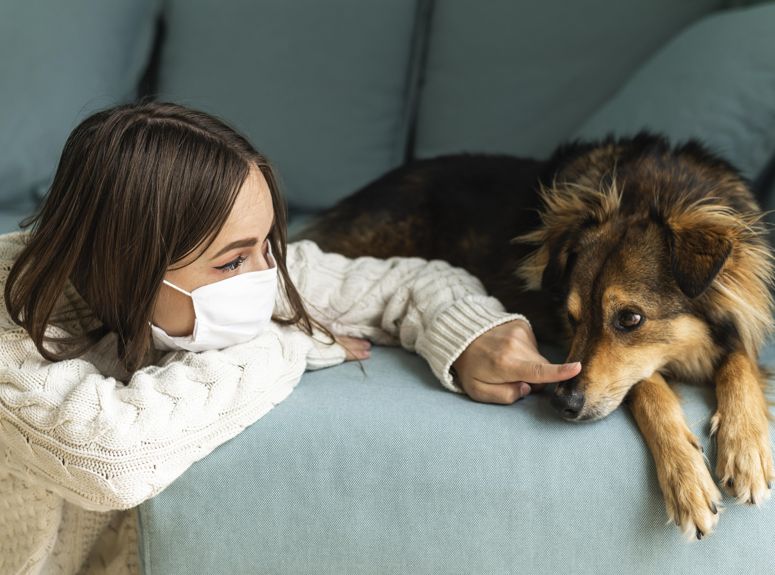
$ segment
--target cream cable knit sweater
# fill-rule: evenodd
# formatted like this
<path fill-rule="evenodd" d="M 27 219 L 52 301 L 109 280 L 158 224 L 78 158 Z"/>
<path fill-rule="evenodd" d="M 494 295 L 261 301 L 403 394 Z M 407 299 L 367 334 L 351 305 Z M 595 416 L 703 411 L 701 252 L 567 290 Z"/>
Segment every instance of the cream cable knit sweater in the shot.
<path fill-rule="evenodd" d="M 42 358 L 24 330 L 9 321 L 4 304 L 0 306 L 0 574 L 139 574 L 136 506 L 165 489 L 191 465 L 248 427 L 291 393 L 305 370 L 336 365 L 345 359 L 343 347 L 321 345 L 297 329 L 272 323 L 270 330 L 248 342 L 221 350 L 197 353 L 156 351 L 153 364 L 128 374 L 118 365 L 112 333 L 81 358 L 51 363 Z M 462 393 L 449 372 L 450 365 L 473 339 L 499 324 L 524 316 L 506 313 L 497 299 L 487 296 L 481 283 L 469 274 L 442 261 L 413 258 L 376 259 L 368 257 L 353 259 L 321 251 L 314 242 L 300 241 L 288 245 L 287 264 L 292 280 L 314 315 L 339 335 L 366 337 L 378 344 L 399 345 L 424 357 L 445 388 Z M 53 336 L 72 332 L 79 328 L 74 311 L 87 305 L 69 284 L 56 308 L 63 315 L 48 330 Z M 0 295 L 10 267 L 29 232 L 22 231 L 0 236 Z M 279 294 L 275 311 L 283 314 L 290 308 Z"/>

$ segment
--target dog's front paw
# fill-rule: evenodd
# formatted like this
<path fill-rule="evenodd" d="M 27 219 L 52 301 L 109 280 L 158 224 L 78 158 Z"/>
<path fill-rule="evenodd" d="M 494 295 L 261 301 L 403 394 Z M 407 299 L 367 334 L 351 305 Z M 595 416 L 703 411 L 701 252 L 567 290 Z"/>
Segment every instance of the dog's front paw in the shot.
<path fill-rule="evenodd" d="M 772 484 L 775 479 L 775 472 L 770 444 L 768 425 L 766 417 L 752 413 L 736 414 L 732 417 L 726 417 L 718 410 L 711 419 L 711 436 L 716 436 L 717 448 L 717 459 L 716 472 L 721 484 L 731 496 L 736 497 L 738 503 L 747 503 L 759 505 L 770 497 Z"/>
<path fill-rule="evenodd" d="M 681 436 L 666 446 L 657 462 L 658 479 L 665 499 L 667 515 L 681 530 L 689 540 L 699 539 L 713 532 L 718 522 L 722 497 L 710 473 L 699 441 L 687 428 Z"/>

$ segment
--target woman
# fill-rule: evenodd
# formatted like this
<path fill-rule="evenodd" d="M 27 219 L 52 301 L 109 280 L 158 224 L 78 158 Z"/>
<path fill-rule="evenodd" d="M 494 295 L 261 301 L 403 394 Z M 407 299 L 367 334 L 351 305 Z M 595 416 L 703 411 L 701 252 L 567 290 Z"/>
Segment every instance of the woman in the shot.
<path fill-rule="evenodd" d="M 512 403 L 530 392 L 530 386 L 575 376 L 580 365 L 552 366 L 539 354 L 528 322 L 520 314 L 506 314 L 500 302 L 486 295 L 479 280 L 444 262 L 415 258 L 380 260 L 323 253 L 309 240 L 286 245 L 286 211 L 270 164 L 241 136 L 215 117 L 170 103 L 139 102 L 101 111 L 84 120 L 68 138 L 51 188 L 38 214 L 21 226 L 30 229 L 0 236 L 0 256 L 5 303 L 0 322 L 0 572 L 138 573 L 135 506 L 163 490 L 195 462 L 257 420 L 292 391 L 304 371 L 369 357 L 370 342 L 401 345 L 422 355 L 445 387 L 481 402 Z"/>

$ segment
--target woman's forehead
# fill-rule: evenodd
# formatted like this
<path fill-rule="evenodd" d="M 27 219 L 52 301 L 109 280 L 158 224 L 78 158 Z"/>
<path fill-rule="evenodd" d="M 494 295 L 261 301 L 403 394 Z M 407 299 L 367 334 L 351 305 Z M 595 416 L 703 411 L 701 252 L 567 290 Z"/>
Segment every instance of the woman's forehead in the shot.
<path fill-rule="evenodd" d="M 230 238 L 231 235 L 236 234 L 243 236 L 247 234 L 257 234 L 262 231 L 266 232 L 271 225 L 273 217 L 273 206 L 271 194 L 268 184 L 260 170 L 256 167 L 252 167 L 250 172 L 240 190 L 230 213 L 220 233 L 212 244 L 222 241 L 227 242 L 238 238 Z"/>
<path fill-rule="evenodd" d="M 182 268 L 196 262 L 207 262 L 230 243 L 249 238 L 257 238 L 260 243 L 267 235 L 273 223 L 274 215 L 272 196 L 267 182 L 260 170 L 256 167 L 251 167 L 251 171 L 239 191 L 234 204 L 223 226 L 209 246 L 204 252 L 198 251 L 196 255 L 192 254 L 183 263 Z"/>

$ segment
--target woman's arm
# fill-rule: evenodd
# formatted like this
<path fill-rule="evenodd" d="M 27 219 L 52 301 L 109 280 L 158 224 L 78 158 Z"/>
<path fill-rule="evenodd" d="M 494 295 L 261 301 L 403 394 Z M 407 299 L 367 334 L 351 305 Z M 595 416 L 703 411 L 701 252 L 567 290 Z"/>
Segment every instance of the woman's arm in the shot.
<path fill-rule="evenodd" d="M 300 331 L 272 324 L 269 330 L 253 340 L 218 351 L 194 352 L 176 351 L 164 355 L 161 365 L 150 366 L 134 372 L 126 383 L 100 373 L 94 363 L 81 358 L 55 362 L 44 360 L 23 328 L 18 328 L 0 333 L 0 466 L 43 486 L 83 508 L 100 511 L 131 508 L 161 492 L 195 462 L 260 418 L 293 391 L 305 368 L 307 354 L 316 354 L 318 367 L 344 360 L 344 351 L 338 344 L 321 356 L 313 341 Z M 57 337 L 67 335 L 61 328 L 49 326 L 46 334 Z"/>
<path fill-rule="evenodd" d="M 302 240 L 288 245 L 287 266 L 293 282 L 313 315 L 338 335 L 368 338 L 378 344 L 398 345 L 421 355 L 444 386 L 454 392 L 464 393 L 450 371 L 450 366 L 474 339 L 500 324 L 517 319 L 527 320 L 522 314 L 508 314 L 497 299 L 488 295 L 482 283 L 473 275 L 444 261 L 397 257 L 382 259 L 370 257 L 348 258 L 340 254 L 323 252 L 312 240 Z M 287 313 L 290 307 L 279 293 L 276 310 Z"/>

